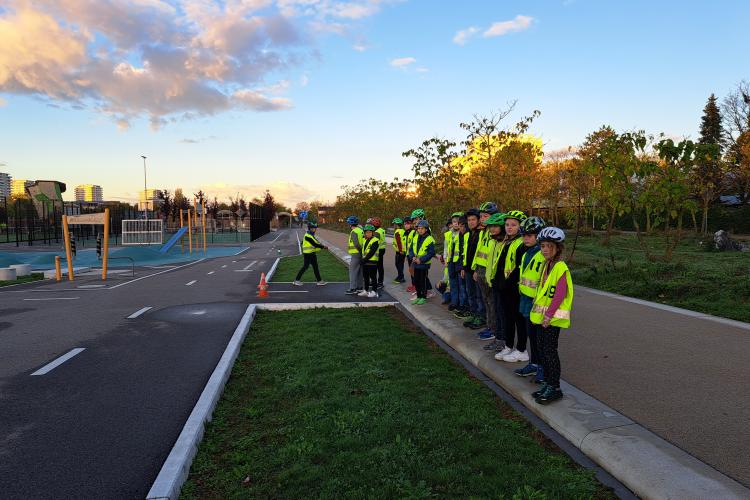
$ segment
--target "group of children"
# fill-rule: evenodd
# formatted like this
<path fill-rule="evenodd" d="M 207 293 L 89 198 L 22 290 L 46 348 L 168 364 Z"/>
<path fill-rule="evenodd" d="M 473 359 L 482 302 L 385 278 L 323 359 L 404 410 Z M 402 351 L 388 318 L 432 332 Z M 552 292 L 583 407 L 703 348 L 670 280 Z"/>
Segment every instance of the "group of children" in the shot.
<path fill-rule="evenodd" d="M 393 284 L 406 283 L 403 265 L 407 264 L 412 283 L 406 289 L 414 294 L 413 305 L 423 305 L 434 295 L 428 274 L 434 257 L 444 263 L 446 279 L 437 288 L 443 292 L 443 302 L 467 328 L 478 330 L 477 339 L 488 342 L 483 348 L 494 352 L 495 360 L 507 362 L 526 362 L 514 372 L 521 377 L 533 376 L 532 380 L 542 386 L 532 394 L 537 403 L 545 404 L 561 398 L 558 342 L 561 329 L 569 328 L 573 296 L 573 286 L 569 270 L 562 258 L 565 235 L 558 227 L 547 227 L 543 219 L 535 216 L 528 217 L 519 209 L 501 213 L 494 202 L 485 202 L 478 208 L 452 214 L 444 234 L 444 249 L 441 255 L 436 255 L 436 243 L 423 209 L 416 209 L 407 217 L 393 219 L 396 277 Z M 358 294 L 364 297 L 377 297 L 377 290 L 383 287 L 383 262 L 386 242 L 385 233 L 378 218 L 369 219 L 364 227 L 360 227 L 358 217 L 350 216 L 346 221 L 351 227 L 348 250 L 351 257 L 349 294 Z"/>

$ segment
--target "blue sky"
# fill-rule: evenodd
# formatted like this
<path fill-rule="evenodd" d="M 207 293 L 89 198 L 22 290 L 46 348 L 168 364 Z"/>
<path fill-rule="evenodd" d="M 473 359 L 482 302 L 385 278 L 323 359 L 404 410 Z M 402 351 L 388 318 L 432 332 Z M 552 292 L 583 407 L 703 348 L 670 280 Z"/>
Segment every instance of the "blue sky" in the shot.
<path fill-rule="evenodd" d="M 77 183 L 102 184 L 107 198 L 134 198 L 143 183 L 140 154 L 148 155 L 149 187 L 206 191 L 221 198 L 239 192 L 251 198 L 267 186 L 287 203 L 317 198 L 332 201 L 342 185 L 370 176 L 386 178 L 409 175 L 409 163 L 399 154 L 432 135 L 461 138 L 458 123 L 518 100 L 514 119 L 539 108 L 542 114 L 530 131 L 544 138 L 548 151 L 580 143 L 588 133 L 604 123 L 620 129 L 642 128 L 651 133 L 696 136 L 702 108 L 710 92 L 724 97 L 740 80 L 750 79 L 747 50 L 750 45 L 750 3 L 742 1 L 676 2 L 578 0 L 512 1 L 359 0 L 351 2 L 315 0 L 310 8 L 298 0 L 250 0 L 258 6 L 231 10 L 228 3 L 216 12 L 194 11 L 190 0 L 121 2 L 110 0 L 143 21 L 139 30 L 128 24 L 97 24 L 85 15 L 93 0 L 40 0 L 22 17 L 13 0 L 0 13 L 0 38 L 16 42 L 0 46 L 0 164 L 16 178 L 57 179 L 69 184 L 68 196 Z M 50 38 L 48 52 L 29 56 L 19 32 L 32 33 L 43 19 L 59 21 L 60 31 Z M 236 72 L 215 77 L 207 70 L 184 70 L 184 62 L 171 51 L 199 45 L 201 53 L 190 64 L 207 68 L 217 60 L 241 61 Z M 264 30 L 251 39 L 243 38 L 250 24 L 215 34 L 231 22 L 251 20 Z M 462 45 L 453 41 L 460 29 L 474 31 Z M 163 58 L 143 51 L 148 44 L 166 52 Z M 103 40 L 114 47 L 105 55 L 98 50 Z M 169 24 L 189 10 L 190 21 Z M 38 58 L 37 66 L 15 62 Z M 162 96 L 180 94 L 179 104 Z M 156 3 L 163 18 L 149 11 Z M 497 22 L 496 28 L 493 36 L 483 36 Z M 277 54 L 283 62 L 264 57 Z"/>

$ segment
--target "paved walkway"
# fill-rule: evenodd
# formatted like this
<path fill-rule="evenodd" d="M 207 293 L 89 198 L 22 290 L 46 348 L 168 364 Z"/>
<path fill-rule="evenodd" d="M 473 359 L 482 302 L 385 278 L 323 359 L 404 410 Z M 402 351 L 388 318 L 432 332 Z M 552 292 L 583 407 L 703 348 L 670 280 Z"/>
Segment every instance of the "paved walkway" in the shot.
<path fill-rule="evenodd" d="M 726 320 L 718 320 L 696 314 L 577 287 L 574 308 L 573 326 L 561 339 L 562 376 L 566 381 L 727 475 L 746 485 L 750 485 L 750 399 L 747 394 L 750 366 L 746 361 L 750 348 L 750 325 Z M 320 235 L 334 245 L 345 248 L 347 235 L 320 229 Z M 389 248 L 386 258 L 386 274 L 388 281 L 394 277 L 393 252 Z M 434 264 L 430 276 L 435 283 L 442 277 L 442 267 Z"/>

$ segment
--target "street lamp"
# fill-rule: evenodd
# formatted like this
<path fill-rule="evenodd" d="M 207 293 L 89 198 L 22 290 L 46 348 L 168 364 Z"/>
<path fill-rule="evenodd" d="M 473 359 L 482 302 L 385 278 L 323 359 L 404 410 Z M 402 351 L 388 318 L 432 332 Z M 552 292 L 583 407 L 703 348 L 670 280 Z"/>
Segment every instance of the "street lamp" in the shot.
<path fill-rule="evenodd" d="M 148 220 L 148 206 L 147 191 L 146 168 L 146 160 L 147 156 L 141 155 L 142 160 L 143 158 L 144 178 L 144 208 L 145 220 Z"/>

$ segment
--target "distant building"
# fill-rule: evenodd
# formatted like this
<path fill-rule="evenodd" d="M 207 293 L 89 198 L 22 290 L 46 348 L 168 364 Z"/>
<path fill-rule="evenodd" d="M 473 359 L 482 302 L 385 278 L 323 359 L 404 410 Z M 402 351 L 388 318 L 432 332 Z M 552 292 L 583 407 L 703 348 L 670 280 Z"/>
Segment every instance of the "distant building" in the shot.
<path fill-rule="evenodd" d="M 11 186 L 12 178 L 9 174 L 0 172 L 0 200 L 9 198 L 11 194 Z"/>
<path fill-rule="evenodd" d="M 32 181 L 21 179 L 13 179 L 11 182 L 11 189 L 10 196 L 16 196 L 23 197 L 27 196 L 26 188 L 34 184 L 34 181 Z"/>
<path fill-rule="evenodd" d="M 332 216 L 334 211 L 334 206 L 320 206 L 318 209 L 318 218 L 317 222 L 320 224 L 324 224 L 326 223 L 333 222 Z"/>
<path fill-rule="evenodd" d="M 162 191 L 157 189 L 148 189 L 140 192 L 139 203 L 139 210 L 157 210 L 161 203 L 160 198 L 162 194 Z"/>
<path fill-rule="evenodd" d="M 98 185 L 88 184 L 83 184 L 85 185 L 80 185 L 75 188 L 75 200 L 79 202 L 94 202 L 99 203 L 103 201 L 103 192 L 102 187 Z"/>

